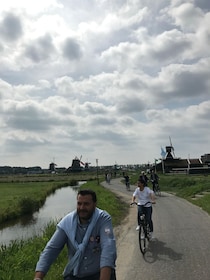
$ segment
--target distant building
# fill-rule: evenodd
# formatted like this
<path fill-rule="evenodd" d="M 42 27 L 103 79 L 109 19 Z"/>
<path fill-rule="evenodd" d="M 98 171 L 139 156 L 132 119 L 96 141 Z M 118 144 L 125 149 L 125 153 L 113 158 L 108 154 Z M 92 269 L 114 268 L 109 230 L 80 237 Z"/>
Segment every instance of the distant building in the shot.
<path fill-rule="evenodd" d="M 56 171 L 56 164 L 53 162 L 49 164 L 49 169 L 51 173 L 57 172 Z"/>
<path fill-rule="evenodd" d="M 210 154 L 205 154 L 201 156 L 201 160 L 203 163 L 204 164 L 208 166 L 210 166 Z"/>
<path fill-rule="evenodd" d="M 202 158 L 195 158 L 183 159 L 175 157 L 173 145 L 169 146 L 166 146 L 166 148 L 165 157 L 162 158 L 162 162 L 156 165 L 156 170 L 160 172 L 161 171 L 164 173 L 177 173 L 196 174 L 210 174 L 210 154 L 206 154 L 202 156 L 200 157 Z"/>
<path fill-rule="evenodd" d="M 67 172 L 81 172 L 83 169 L 82 164 L 83 166 L 83 162 L 80 161 L 82 160 L 77 157 L 76 157 L 72 160 L 72 164 L 67 170 Z"/>
<path fill-rule="evenodd" d="M 0 175 L 5 175 L 12 174 L 10 175 L 14 174 L 12 175 L 26 174 L 30 175 L 31 174 L 42 174 L 43 172 L 42 168 L 38 166 L 30 167 L 18 167 L 4 166 L 0 166 Z"/>

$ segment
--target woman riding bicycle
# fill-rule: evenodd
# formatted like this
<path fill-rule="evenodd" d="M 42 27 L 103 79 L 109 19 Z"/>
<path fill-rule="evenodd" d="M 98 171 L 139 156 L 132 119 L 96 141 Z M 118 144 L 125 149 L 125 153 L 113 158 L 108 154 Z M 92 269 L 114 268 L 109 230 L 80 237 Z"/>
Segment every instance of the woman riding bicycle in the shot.
<path fill-rule="evenodd" d="M 137 205 L 138 203 L 138 213 L 137 217 L 138 225 L 136 229 L 137 230 L 139 230 L 140 224 L 140 216 L 143 214 L 145 214 L 146 220 L 149 225 L 150 231 L 150 237 L 151 239 L 154 238 L 153 235 L 153 230 L 152 211 L 152 204 L 156 203 L 155 202 L 155 198 L 154 193 L 150 188 L 145 185 L 146 184 L 145 181 L 140 179 L 138 182 L 138 186 L 135 190 L 132 197 L 132 203 L 134 203 L 136 198 L 138 200 Z"/>

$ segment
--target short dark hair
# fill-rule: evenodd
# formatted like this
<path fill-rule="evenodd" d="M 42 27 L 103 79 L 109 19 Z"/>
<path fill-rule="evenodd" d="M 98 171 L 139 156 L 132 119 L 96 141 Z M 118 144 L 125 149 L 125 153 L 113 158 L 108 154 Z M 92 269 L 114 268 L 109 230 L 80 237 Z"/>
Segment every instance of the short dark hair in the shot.
<path fill-rule="evenodd" d="M 145 180 L 142 178 L 141 177 L 138 181 L 138 183 L 142 183 L 145 187 L 146 184 Z"/>
<path fill-rule="evenodd" d="M 84 196 L 87 195 L 91 195 L 92 197 L 93 202 L 97 202 L 97 198 L 96 194 L 93 190 L 89 189 L 81 189 L 83 190 L 79 190 L 77 196 L 80 195 Z"/>

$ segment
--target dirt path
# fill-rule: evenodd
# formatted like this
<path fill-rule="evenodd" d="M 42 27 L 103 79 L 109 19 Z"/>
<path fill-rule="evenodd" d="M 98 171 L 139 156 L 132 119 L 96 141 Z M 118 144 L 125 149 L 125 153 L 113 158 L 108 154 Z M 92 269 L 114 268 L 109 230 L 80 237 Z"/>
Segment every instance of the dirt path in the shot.
<path fill-rule="evenodd" d="M 114 229 L 117 245 L 118 256 L 116 264 L 117 269 L 116 271 L 118 280 L 124 279 L 124 275 L 128 268 L 126 264 L 132 263 L 133 253 L 136 246 L 135 239 L 136 241 L 136 231 L 131 229 L 135 229 L 137 222 L 137 211 L 135 207 L 130 207 L 128 214 L 122 222 L 122 224 Z M 131 201 L 132 193 L 134 189 L 134 186 L 131 186 L 131 191 L 129 192 L 125 189 L 125 185 L 122 184 L 122 178 L 118 178 L 111 181 L 111 185 L 104 182 L 101 184 L 105 187 L 108 188 L 114 192 L 124 201 L 129 204 Z"/>

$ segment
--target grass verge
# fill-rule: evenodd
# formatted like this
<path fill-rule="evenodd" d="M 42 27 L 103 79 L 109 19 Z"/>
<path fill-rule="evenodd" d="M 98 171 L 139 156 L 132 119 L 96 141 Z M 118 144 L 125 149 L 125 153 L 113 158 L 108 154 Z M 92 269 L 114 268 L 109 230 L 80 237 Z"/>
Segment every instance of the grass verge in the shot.
<path fill-rule="evenodd" d="M 5 222 L 19 218 L 26 214 L 30 214 L 36 211 L 44 204 L 47 197 L 58 189 L 67 186 L 73 186 L 77 184 L 77 181 L 81 180 L 79 175 L 75 176 L 62 176 L 49 175 L 48 177 L 38 176 L 28 177 L 30 176 L 11 176 L 9 181 L 9 178 L 1 177 L 0 184 L 0 223 L 5 223 Z M 91 178 L 87 177 L 83 180 L 87 179 L 92 180 Z"/>

